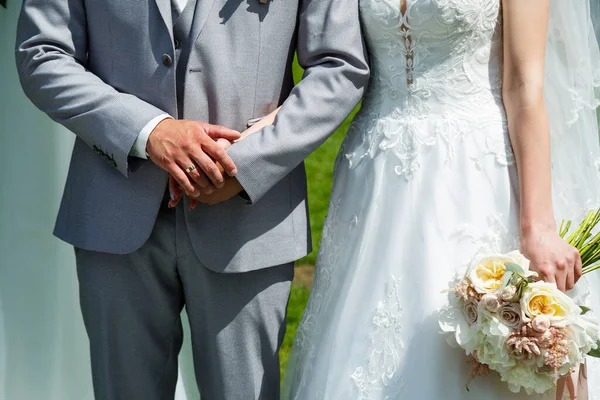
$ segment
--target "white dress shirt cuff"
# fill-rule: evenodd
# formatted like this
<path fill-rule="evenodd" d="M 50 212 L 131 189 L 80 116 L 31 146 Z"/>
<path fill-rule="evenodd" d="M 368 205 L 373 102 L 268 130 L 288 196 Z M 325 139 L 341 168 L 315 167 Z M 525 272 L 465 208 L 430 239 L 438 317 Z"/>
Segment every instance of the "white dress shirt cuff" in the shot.
<path fill-rule="evenodd" d="M 130 151 L 130 156 L 139 157 L 137 158 L 147 159 L 146 147 L 149 136 L 159 123 L 168 118 L 173 118 L 168 114 L 162 114 L 152 119 L 148 124 L 146 124 L 139 134 L 132 147 Z"/>

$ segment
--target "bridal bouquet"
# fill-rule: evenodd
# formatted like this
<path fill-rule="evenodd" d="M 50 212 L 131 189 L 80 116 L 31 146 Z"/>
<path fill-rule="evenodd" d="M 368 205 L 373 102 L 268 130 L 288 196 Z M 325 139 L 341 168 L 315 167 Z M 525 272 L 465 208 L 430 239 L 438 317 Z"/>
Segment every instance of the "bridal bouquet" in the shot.
<path fill-rule="evenodd" d="M 559 379 L 577 370 L 584 361 L 585 355 L 600 357 L 600 326 L 597 320 L 588 314 L 589 309 L 578 305 L 569 297 L 557 289 L 556 284 L 533 280 L 536 273 L 529 270 L 529 261 L 516 251 L 506 254 L 488 255 L 473 261 L 464 277 L 449 289 L 449 304 L 441 311 L 439 321 L 442 333 L 449 334 L 448 340 L 451 345 L 461 347 L 469 355 L 472 366 L 471 379 L 496 371 L 512 392 L 518 392 L 523 388 L 528 394 L 545 392 L 555 387 Z M 600 268 L 600 234 L 593 236 L 590 231 L 600 222 L 600 211 L 589 215 L 573 234 L 565 239 L 580 251 L 585 274 Z M 563 239 L 568 234 L 570 223 L 559 230 Z"/>

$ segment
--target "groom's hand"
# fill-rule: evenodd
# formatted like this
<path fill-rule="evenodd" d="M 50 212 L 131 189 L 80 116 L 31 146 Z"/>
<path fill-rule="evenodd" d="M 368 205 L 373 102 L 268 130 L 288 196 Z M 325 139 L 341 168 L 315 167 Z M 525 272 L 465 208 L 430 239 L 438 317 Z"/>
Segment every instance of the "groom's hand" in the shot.
<path fill-rule="evenodd" d="M 220 126 L 200 122 L 183 120 L 166 119 L 157 125 L 148 138 L 147 151 L 150 159 L 174 178 L 190 197 L 197 197 L 202 191 L 211 192 L 226 185 L 223 173 L 233 177 L 237 172 L 236 166 L 228 155 L 223 146 L 218 144 L 214 139 L 224 139 L 228 141 L 233 141 L 240 138 L 239 132 Z M 218 165 L 222 166 L 222 172 Z M 193 166 L 192 171 L 188 169 Z"/>

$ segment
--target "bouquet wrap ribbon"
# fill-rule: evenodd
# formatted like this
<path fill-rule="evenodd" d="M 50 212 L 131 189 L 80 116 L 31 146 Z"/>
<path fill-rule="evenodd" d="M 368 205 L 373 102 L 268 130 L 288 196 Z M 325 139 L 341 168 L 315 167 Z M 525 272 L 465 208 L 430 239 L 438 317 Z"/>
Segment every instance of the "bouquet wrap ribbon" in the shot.
<path fill-rule="evenodd" d="M 578 366 L 571 374 L 560 379 L 557 384 L 556 400 L 564 400 L 565 390 L 566 388 L 568 391 L 568 399 L 573 400 L 588 400 L 587 385 L 587 378 L 586 367 L 584 364 L 582 368 Z"/>

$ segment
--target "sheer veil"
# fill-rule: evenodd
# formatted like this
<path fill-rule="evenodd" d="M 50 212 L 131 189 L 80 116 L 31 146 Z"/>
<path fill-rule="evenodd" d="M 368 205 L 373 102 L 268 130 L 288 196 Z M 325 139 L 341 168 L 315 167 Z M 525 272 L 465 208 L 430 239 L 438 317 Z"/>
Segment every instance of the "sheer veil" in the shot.
<path fill-rule="evenodd" d="M 550 121 L 550 130 L 554 209 L 557 220 L 568 219 L 578 223 L 587 211 L 600 207 L 600 151 L 597 109 L 600 105 L 600 52 L 598 44 L 600 37 L 600 0 L 551 0 L 545 76 L 545 98 Z M 580 303 L 588 304 L 597 314 L 600 310 L 600 274 L 596 271 L 582 278 L 570 294 Z M 600 392 L 600 360 L 588 359 L 589 394 Z"/>
<path fill-rule="evenodd" d="M 600 0 L 552 0 L 548 36 L 545 84 L 545 96 L 551 127 L 552 168 L 555 212 L 557 219 L 570 219 L 579 220 L 585 210 L 600 206 L 600 151 L 596 110 L 600 103 L 598 99 L 600 83 L 600 54 L 597 37 L 600 31 Z M 598 23 L 594 28 L 593 18 Z"/>

